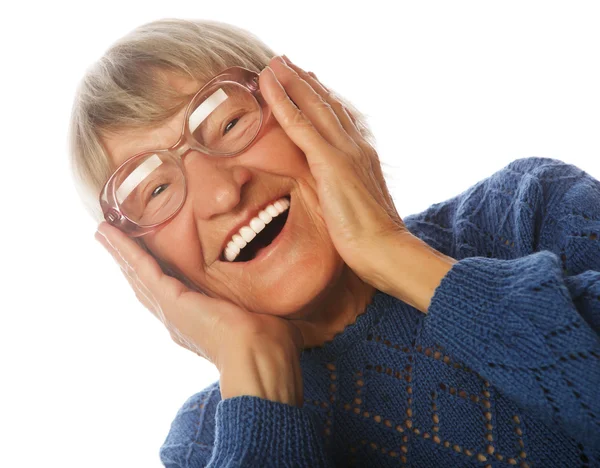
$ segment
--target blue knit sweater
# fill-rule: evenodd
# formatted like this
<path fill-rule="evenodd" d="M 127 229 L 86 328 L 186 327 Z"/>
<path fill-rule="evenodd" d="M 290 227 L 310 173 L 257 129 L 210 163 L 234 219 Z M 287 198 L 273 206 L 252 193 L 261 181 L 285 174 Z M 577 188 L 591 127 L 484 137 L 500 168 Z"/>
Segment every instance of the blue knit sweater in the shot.
<path fill-rule="evenodd" d="M 217 382 L 189 399 L 178 412 L 159 455 L 167 468 L 243 466 L 262 467 L 404 466 L 409 467 L 600 467 L 600 182 L 575 166 L 549 158 L 520 158 L 454 198 L 403 219 L 411 232 L 439 251 L 458 260 L 436 289 L 427 315 L 397 299 L 378 291 L 364 314 L 329 343 L 301 353 L 305 400 L 302 408 L 248 396 L 221 400 Z"/>

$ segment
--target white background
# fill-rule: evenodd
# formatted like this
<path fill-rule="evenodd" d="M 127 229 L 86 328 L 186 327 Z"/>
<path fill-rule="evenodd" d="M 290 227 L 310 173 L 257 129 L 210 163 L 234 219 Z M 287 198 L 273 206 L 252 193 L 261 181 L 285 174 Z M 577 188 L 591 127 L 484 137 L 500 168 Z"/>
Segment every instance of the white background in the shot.
<path fill-rule="evenodd" d="M 252 31 L 279 53 L 288 55 L 298 65 L 317 74 L 324 83 L 346 97 L 368 115 L 378 143 L 377 149 L 391 176 L 390 186 L 402 217 L 457 194 L 519 157 L 548 156 L 574 164 L 600 179 L 600 12 L 595 2 L 401 2 L 300 1 L 296 2 L 174 1 L 97 2 L 13 2 L 2 7 L 1 53 L 1 226 L 2 272 L 0 302 L 0 379 L 0 467 L 159 467 L 158 450 L 179 407 L 188 397 L 219 377 L 212 366 L 174 344 L 161 324 L 137 302 L 115 263 L 93 238 L 95 225 L 76 197 L 67 165 L 66 131 L 74 89 L 83 72 L 116 39 L 141 23 L 164 17 L 203 18 L 227 21 Z"/>

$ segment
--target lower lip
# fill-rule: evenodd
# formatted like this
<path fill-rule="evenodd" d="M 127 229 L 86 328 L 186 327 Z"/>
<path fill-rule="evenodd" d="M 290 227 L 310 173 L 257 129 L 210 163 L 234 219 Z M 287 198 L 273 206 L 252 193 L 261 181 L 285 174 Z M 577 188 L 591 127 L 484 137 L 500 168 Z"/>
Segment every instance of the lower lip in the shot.
<path fill-rule="evenodd" d="M 281 242 L 283 238 L 287 233 L 288 227 L 291 223 L 291 208 L 292 206 L 290 197 L 290 205 L 288 209 L 287 218 L 285 223 L 282 229 L 273 241 L 273 242 L 259 251 L 259 253 L 252 259 L 245 262 L 230 262 L 231 264 L 236 265 L 244 265 L 253 264 L 264 259 L 274 255 L 276 248 Z"/>

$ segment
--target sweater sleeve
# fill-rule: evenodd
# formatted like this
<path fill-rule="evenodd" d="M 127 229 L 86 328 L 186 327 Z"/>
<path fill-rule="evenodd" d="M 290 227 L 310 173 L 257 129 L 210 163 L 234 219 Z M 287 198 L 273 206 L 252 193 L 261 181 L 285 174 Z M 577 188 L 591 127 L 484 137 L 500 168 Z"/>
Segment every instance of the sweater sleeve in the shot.
<path fill-rule="evenodd" d="M 282 466 L 307 467 L 329 467 L 333 465 L 324 447 L 318 418 L 309 410 L 250 396 L 244 396 L 220 400 L 218 383 L 191 397 L 177 413 L 165 442 L 160 451 L 160 458 L 166 468 L 236 467 L 243 466 L 278 467 Z"/>
<path fill-rule="evenodd" d="M 555 160 L 540 159 L 542 164 L 530 165 L 526 175 L 529 197 L 517 188 L 519 200 L 512 202 L 527 208 L 528 215 L 522 214 L 513 232 L 503 237 L 517 239 L 531 246 L 531 251 L 517 258 L 502 259 L 476 255 L 459 260 L 442 280 L 433 297 L 423 326 L 439 344 L 529 413 L 535 415 L 549 425 L 558 425 L 579 442 L 600 447 L 600 183 L 583 171 Z M 515 163 L 507 169 L 513 172 L 518 167 Z M 523 165 L 533 162 L 518 161 Z"/>
<path fill-rule="evenodd" d="M 208 465 L 212 467 L 252 466 L 269 467 L 293 466 L 298 467 L 329 467 L 334 465 L 329 459 L 323 445 L 322 431 L 318 431 L 318 422 L 313 414 L 302 408 L 250 396 L 242 396 L 223 400 L 217 410 L 217 423 L 215 447 Z"/>

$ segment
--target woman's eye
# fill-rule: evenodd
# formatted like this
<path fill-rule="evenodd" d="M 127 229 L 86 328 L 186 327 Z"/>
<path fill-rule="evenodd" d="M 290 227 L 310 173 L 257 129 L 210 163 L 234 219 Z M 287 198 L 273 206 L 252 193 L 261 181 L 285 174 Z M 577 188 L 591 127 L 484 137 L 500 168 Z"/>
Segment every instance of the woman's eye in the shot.
<path fill-rule="evenodd" d="M 229 124 L 225 127 L 224 134 L 227 134 L 235 125 L 239 120 L 239 118 L 236 118 L 229 122 Z M 233 122 L 233 126 L 232 124 Z"/>
<path fill-rule="evenodd" d="M 154 198 L 164 191 L 168 186 L 168 184 L 161 184 L 155 188 L 151 194 L 151 197 Z"/>

